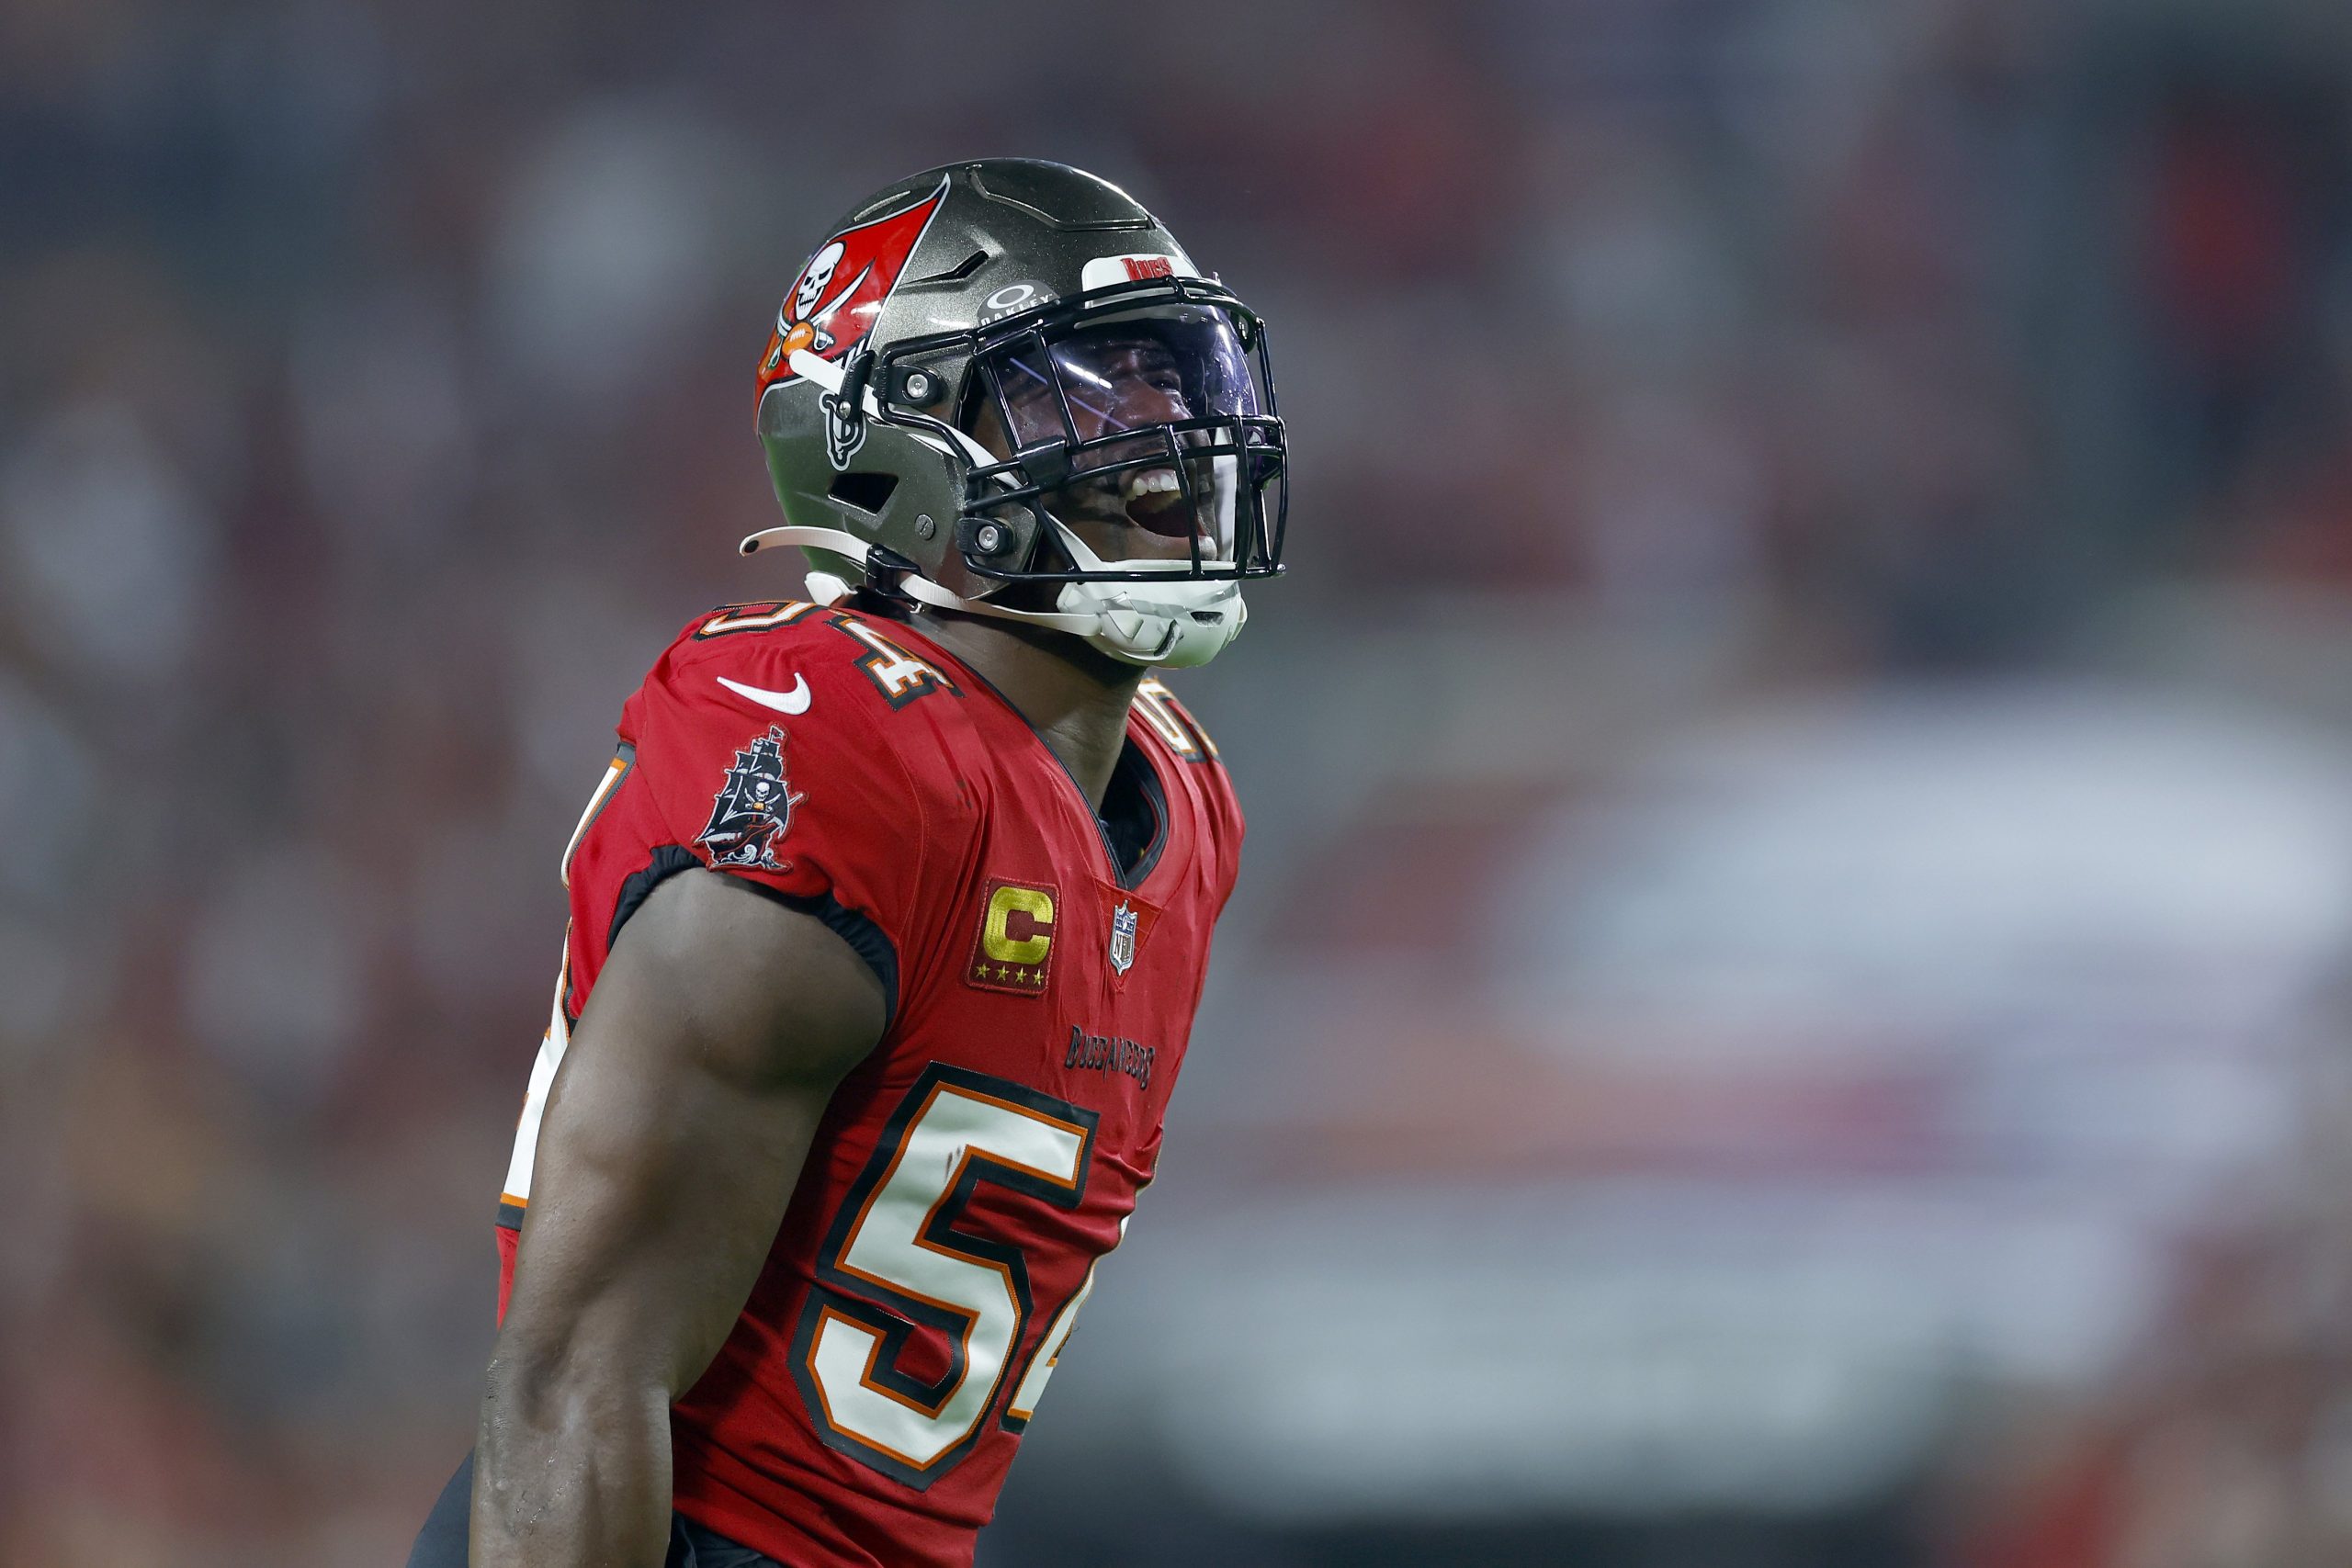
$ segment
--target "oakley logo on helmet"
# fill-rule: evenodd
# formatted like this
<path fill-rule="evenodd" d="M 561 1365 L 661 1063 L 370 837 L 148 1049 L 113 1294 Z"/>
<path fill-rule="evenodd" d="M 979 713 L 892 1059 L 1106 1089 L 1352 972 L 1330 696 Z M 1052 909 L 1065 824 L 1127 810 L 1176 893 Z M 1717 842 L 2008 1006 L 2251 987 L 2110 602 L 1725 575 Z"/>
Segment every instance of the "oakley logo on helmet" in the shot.
<path fill-rule="evenodd" d="M 838 359 L 864 342 L 948 190 L 944 178 L 935 190 L 897 211 L 840 231 L 815 252 L 786 294 L 761 366 L 759 393 L 798 378 L 791 369 L 791 354 L 803 348 L 828 359 Z"/>
<path fill-rule="evenodd" d="M 1005 317 L 1051 301 L 1055 297 L 1053 291 L 1032 282 L 1020 282 L 1001 287 L 987 296 L 978 318 L 978 325 L 988 325 Z"/>

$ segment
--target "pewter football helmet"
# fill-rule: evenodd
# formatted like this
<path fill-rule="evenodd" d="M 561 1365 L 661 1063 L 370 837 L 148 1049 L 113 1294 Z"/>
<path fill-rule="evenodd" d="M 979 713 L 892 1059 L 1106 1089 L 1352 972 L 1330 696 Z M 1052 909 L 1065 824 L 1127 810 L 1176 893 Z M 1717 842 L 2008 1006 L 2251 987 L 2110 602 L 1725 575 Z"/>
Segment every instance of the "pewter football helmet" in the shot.
<path fill-rule="evenodd" d="M 757 425 L 786 525 L 745 539 L 744 551 L 793 543 L 812 555 L 811 592 L 830 603 L 859 586 L 944 608 L 1023 620 L 1080 637 L 1118 659 L 1142 665 L 1203 664 L 1240 629 L 1242 581 L 1279 573 L 1285 508 L 1284 443 L 1261 320 L 1192 259 L 1148 211 L 1107 181 L 1056 163 L 999 158 L 944 166 L 894 184 L 857 206 L 817 249 L 786 290 L 760 368 Z M 1071 527 L 1076 522 L 1115 544 L 1107 560 Z"/>

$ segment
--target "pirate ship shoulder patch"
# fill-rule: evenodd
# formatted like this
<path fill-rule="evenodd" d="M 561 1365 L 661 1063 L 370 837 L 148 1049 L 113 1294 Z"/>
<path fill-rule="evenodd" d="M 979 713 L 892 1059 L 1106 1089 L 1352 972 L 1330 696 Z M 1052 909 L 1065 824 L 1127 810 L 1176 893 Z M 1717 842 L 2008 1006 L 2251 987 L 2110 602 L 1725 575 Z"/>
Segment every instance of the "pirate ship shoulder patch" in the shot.
<path fill-rule="evenodd" d="M 708 851 L 712 866 L 782 871 L 788 867 L 775 850 L 788 830 L 792 809 L 804 796 L 789 789 L 784 754 L 787 737 L 780 727 L 771 726 L 764 735 L 755 737 L 737 753 L 715 797 L 713 813 L 695 842 Z"/>

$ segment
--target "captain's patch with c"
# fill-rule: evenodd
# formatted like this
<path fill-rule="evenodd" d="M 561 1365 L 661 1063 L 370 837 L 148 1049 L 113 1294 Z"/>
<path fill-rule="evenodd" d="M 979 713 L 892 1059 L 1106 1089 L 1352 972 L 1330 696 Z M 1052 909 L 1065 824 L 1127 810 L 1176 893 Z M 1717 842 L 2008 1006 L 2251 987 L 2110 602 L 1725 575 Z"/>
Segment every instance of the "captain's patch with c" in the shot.
<path fill-rule="evenodd" d="M 966 972 L 966 981 L 976 987 L 1029 996 L 1042 995 L 1046 987 L 1051 963 L 1058 892 L 1054 885 L 1035 885 L 999 879 L 989 884 L 975 946 Z"/>

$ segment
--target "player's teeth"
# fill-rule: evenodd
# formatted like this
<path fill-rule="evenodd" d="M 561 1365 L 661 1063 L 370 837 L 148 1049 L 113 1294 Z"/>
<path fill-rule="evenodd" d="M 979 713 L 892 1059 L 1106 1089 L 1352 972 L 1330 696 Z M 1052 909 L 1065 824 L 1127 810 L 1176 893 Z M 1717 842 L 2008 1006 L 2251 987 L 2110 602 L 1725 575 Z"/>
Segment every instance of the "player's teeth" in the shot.
<path fill-rule="evenodd" d="M 1125 499 L 1131 501 L 1142 495 L 1176 492 L 1181 490 L 1180 480 L 1172 469 L 1161 468 L 1130 473 L 1125 483 Z"/>

